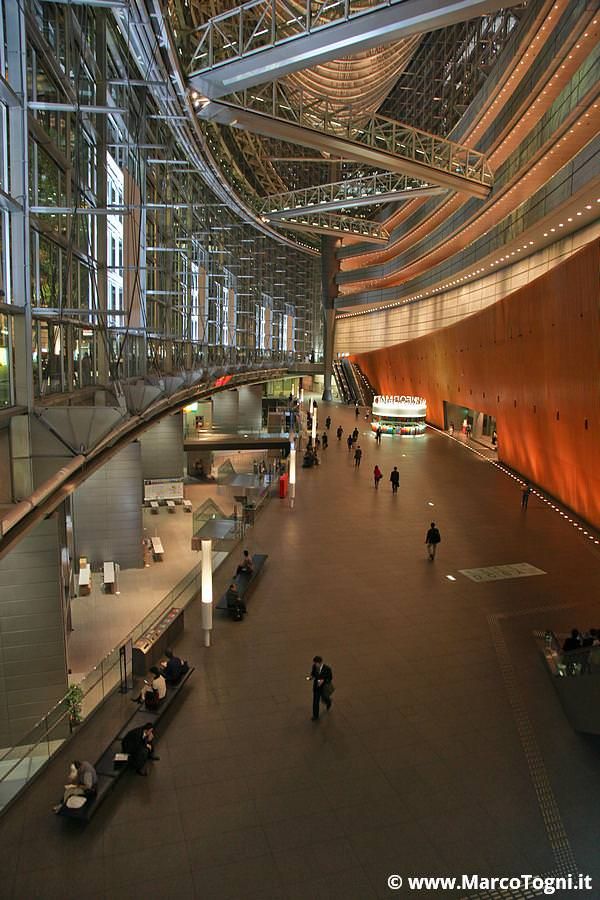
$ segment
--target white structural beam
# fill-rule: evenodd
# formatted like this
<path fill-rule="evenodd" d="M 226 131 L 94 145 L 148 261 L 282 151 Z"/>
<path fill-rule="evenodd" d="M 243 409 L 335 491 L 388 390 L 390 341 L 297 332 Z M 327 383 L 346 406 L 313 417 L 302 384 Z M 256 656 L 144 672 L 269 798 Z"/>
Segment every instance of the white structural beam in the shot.
<path fill-rule="evenodd" d="M 379 116 L 374 117 L 366 128 L 335 132 L 332 122 L 324 121 L 320 128 L 304 124 L 229 103 L 196 100 L 195 104 L 199 117 L 205 120 L 246 130 L 279 140 L 342 156 L 363 163 L 371 169 L 377 169 L 411 176 L 447 188 L 468 193 L 484 200 L 489 194 L 492 180 L 483 155 L 460 145 Z"/>
<path fill-rule="evenodd" d="M 292 14 L 289 6 L 274 0 L 252 0 L 209 20 L 198 32 L 198 43 L 189 67 L 190 81 L 194 88 L 208 98 L 214 99 L 259 84 L 280 79 L 288 74 L 418 34 L 446 27 L 462 21 L 491 13 L 507 5 L 499 0 L 386 0 L 368 8 L 356 0 L 348 0 L 335 4 L 318 4 L 305 0 L 305 12 Z"/>
<path fill-rule="evenodd" d="M 385 173 L 374 173 L 368 175 L 269 196 L 264 199 L 261 206 L 261 213 L 271 221 L 349 208 L 376 205 L 420 197 L 432 196 L 445 193 L 447 189 L 422 182 L 417 179 Z"/>
<path fill-rule="evenodd" d="M 201 562 L 201 611 L 202 627 L 204 634 L 204 643 L 206 647 L 210 646 L 210 639 L 212 628 L 212 604 L 213 600 L 212 573 L 212 540 L 201 540 L 202 561 Z"/>
<path fill-rule="evenodd" d="M 306 219 L 288 218 L 275 221 L 272 223 L 281 228 L 295 231 L 325 234 L 342 237 L 359 237 L 362 242 L 386 245 L 389 239 L 389 234 L 383 226 L 371 220 L 347 216 L 322 213 L 312 210 Z M 270 217 L 265 216 L 266 221 L 270 221 Z"/>

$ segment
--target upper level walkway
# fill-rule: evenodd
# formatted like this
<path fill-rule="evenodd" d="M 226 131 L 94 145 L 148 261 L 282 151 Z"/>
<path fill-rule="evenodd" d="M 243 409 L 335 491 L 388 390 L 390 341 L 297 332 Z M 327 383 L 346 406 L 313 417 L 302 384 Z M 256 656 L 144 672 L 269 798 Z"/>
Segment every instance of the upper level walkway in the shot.
<path fill-rule="evenodd" d="M 534 630 L 600 627 L 597 591 L 600 557 L 597 546 L 534 494 L 522 513 L 518 482 L 458 442 L 431 430 L 421 438 L 384 438 L 378 449 L 363 419 L 358 420 L 363 457 L 360 469 L 334 431 L 341 422 L 345 437 L 355 424 L 354 410 L 321 404 L 318 417 L 332 416 L 330 443 L 318 468 L 299 469 L 296 504 L 274 501 L 255 525 L 249 550 L 270 554 L 245 622 L 216 621 L 212 648 L 202 648 L 198 603 L 190 607 L 179 651 L 197 666 L 193 684 L 157 740 L 160 759 L 147 778 L 130 778 L 118 788 L 84 831 L 50 815 L 72 757 L 91 759 L 132 706 L 127 697 L 114 696 L 0 821 L 3 897 L 93 900 L 147 895 L 208 900 L 374 900 L 389 897 L 389 874 L 551 875 L 574 871 L 593 876 L 596 896 L 600 879 L 597 833 L 600 822 L 593 800 L 600 789 L 599 742 L 575 734 L 567 724 L 532 637 Z M 303 678 L 315 653 L 332 665 L 337 688 L 332 710 L 311 723 L 311 688 Z M 460 570 L 527 562 L 545 574 L 476 583 Z M 435 562 L 428 561 L 423 540 L 430 520 L 438 522 L 443 539 Z M 440 891 L 419 896 L 484 897 L 483 891 Z M 400 469 L 400 492 L 393 497 L 387 478 L 394 464 Z M 377 492 L 370 474 L 377 461 L 385 475 Z M 217 597 L 229 574 L 222 572 L 214 588 Z M 509 891 L 498 896 L 521 899 L 525 892 Z M 577 895 L 559 889 L 560 900 Z"/>
<path fill-rule="evenodd" d="M 225 351 L 210 365 L 168 374 L 133 378 L 112 382 L 107 387 L 97 386 L 97 391 L 106 395 L 101 406 L 64 405 L 40 400 L 34 416 L 64 444 L 66 461 L 59 470 L 20 502 L 0 509 L 0 556 L 7 552 L 36 521 L 53 511 L 76 487 L 97 470 L 115 453 L 165 416 L 177 411 L 193 401 L 210 399 L 217 392 L 289 376 L 322 373 L 323 363 L 307 362 L 290 353 L 266 353 L 253 359 L 250 354 L 242 361 L 242 354 L 231 349 L 231 355 Z M 55 395 L 59 401 L 64 395 Z"/>

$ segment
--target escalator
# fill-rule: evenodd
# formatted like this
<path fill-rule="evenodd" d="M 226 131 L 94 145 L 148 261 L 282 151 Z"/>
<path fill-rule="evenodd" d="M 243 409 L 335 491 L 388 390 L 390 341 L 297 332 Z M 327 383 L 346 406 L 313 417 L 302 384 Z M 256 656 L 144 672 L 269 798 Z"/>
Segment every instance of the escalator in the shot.
<path fill-rule="evenodd" d="M 377 392 L 375 390 L 364 373 L 356 363 L 352 363 L 353 368 L 357 382 L 361 391 L 363 399 L 363 405 L 368 406 L 372 406 L 374 398 Z"/>
<path fill-rule="evenodd" d="M 348 386 L 350 399 L 354 402 L 362 406 L 367 405 L 361 391 L 360 383 L 357 377 L 352 363 L 348 359 L 344 358 L 342 361 L 342 367 Z"/>
<path fill-rule="evenodd" d="M 352 398 L 346 374 L 341 363 L 336 359 L 333 364 L 333 369 L 334 375 L 340 396 L 346 403 Z"/>

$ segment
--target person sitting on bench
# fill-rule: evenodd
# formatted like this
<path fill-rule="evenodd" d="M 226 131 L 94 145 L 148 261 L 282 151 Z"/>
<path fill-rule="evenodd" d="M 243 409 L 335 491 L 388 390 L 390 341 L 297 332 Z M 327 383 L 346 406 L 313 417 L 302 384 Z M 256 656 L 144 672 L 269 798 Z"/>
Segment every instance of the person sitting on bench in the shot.
<path fill-rule="evenodd" d="M 148 671 L 153 675 L 153 679 L 151 683 L 146 682 L 137 698 L 132 698 L 132 702 L 136 702 L 141 704 L 143 701 L 148 709 L 156 709 L 161 701 L 166 695 L 166 682 L 165 678 L 161 673 L 158 667 L 154 666 Z"/>
<path fill-rule="evenodd" d="M 236 575 L 244 574 L 251 575 L 254 569 L 254 564 L 247 549 L 243 551 L 243 556 L 242 563 L 238 566 L 236 571 Z"/>
<path fill-rule="evenodd" d="M 58 813 L 71 797 L 82 797 L 89 798 L 95 796 L 97 787 L 97 774 L 95 769 L 89 762 L 75 760 L 71 762 L 68 783 L 64 786 L 64 790 L 62 802 L 53 807 L 53 812 Z"/>
<path fill-rule="evenodd" d="M 183 661 L 173 653 L 172 649 L 168 648 L 164 651 L 167 662 L 161 664 L 161 673 L 167 685 L 174 686 L 178 684 L 183 674 L 188 668 L 187 663 Z"/>
<path fill-rule="evenodd" d="M 145 767 L 147 760 L 153 760 L 158 761 L 160 758 L 154 754 L 154 729 L 152 723 L 147 723 L 142 726 L 133 729 L 128 732 L 122 740 L 122 746 L 123 752 L 128 754 L 129 758 L 129 764 L 135 769 L 136 773 L 143 776 L 147 775 Z"/>
<path fill-rule="evenodd" d="M 239 595 L 237 584 L 233 581 L 229 587 L 226 595 L 227 603 L 227 607 L 234 619 L 241 620 L 247 612 L 246 604 L 242 600 Z"/>

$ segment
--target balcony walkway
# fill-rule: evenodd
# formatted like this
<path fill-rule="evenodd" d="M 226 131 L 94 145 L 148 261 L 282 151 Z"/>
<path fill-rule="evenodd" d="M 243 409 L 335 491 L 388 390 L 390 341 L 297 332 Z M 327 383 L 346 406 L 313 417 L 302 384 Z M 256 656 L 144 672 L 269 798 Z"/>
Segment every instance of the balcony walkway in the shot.
<path fill-rule="evenodd" d="M 160 757 L 147 778 L 126 778 L 84 831 L 50 815 L 72 757 L 91 759 L 131 706 L 129 698 L 113 697 L 0 822 L 3 897 L 73 900 L 143 896 L 213 900 L 368 900 L 393 896 L 385 884 L 391 873 L 508 875 L 580 872 L 595 877 L 595 896 L 600 883 L 599 824 L 593 798 L 600 792 L 600 741 L 575 734 L 567 724 L 532 637 L 533 630 L 600 627 L 598 595 L 599 548 L 533 495 L 523 513 L 517 484 L 482 457 L 437 432 L 418 438 L 386 438 L 378 450 L 370 433 L 360 436 L 365 453 L 359 471 L 334 431 L 340 422 L 347 433 L 355 426 L 353 409 L 321 404 L 319 418 L 332 414 L 331 442 L 319 468 L 299 471 L 296 507 L 274 500 L 251 532 L 251 551 L 270 554 L 243 624 L 217 619 L 212 649 L 202 648 L 199 608 L 191 606 L 179 650 L 198 667 L 187 693 L 157 741 Z M 311 722 L 311 688 L 303 678 L 315 653 L 332 665 L 337 688 L 332 711 Z M 545 575 L 476 583 L 459 574 L 461 569 L 524 562 L 540 568 Z M 425 555 L 424 532 L 433 517 L 443 533 L 438 558 L 432 564 Z M 401 469 L 400 493 L 393 497 L 387 478 L 394 463 Z M 386 475 L 377 493 L 370 472 L 377 461 Z M 224 586 L 228 572 L 220 572 L 215 594 Z M 451 896 L 484 896 L 456 890 Z"/>

